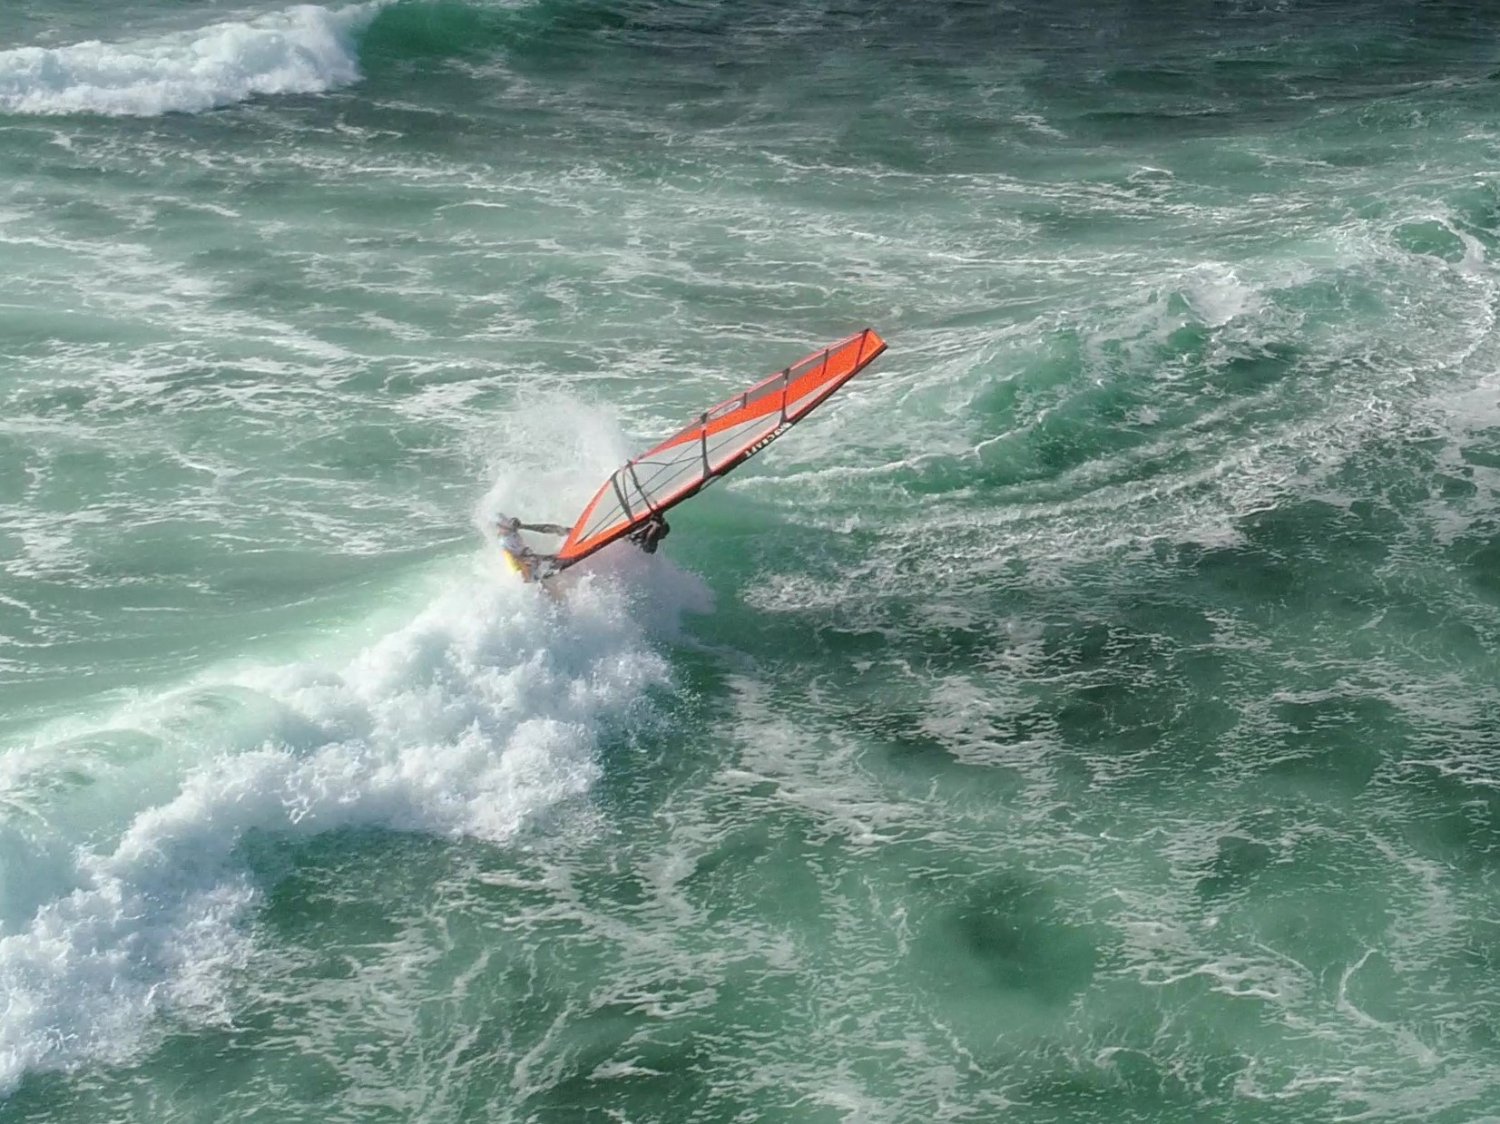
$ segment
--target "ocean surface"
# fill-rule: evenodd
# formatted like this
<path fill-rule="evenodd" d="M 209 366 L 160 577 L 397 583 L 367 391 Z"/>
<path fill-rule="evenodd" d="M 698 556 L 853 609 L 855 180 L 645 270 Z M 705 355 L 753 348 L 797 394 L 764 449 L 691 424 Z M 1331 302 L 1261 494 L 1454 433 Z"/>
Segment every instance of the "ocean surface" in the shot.
<path fill-rule="evenodd" d="M 5 0 L 0 5 L 0 1122 L 1082 1122 L 1500 1121 L 1500 9 L 1479 0 L 415 0 L 289 7 L 265 0 Z M 814 416 L 725 482 L 678 509 L 662 553 L 605 550 L 549 594 L 506 577 L 488 527 L 497 511 L 568 523 L 616 464 L 753 380 L 869 324 L 891 350 Z"/>

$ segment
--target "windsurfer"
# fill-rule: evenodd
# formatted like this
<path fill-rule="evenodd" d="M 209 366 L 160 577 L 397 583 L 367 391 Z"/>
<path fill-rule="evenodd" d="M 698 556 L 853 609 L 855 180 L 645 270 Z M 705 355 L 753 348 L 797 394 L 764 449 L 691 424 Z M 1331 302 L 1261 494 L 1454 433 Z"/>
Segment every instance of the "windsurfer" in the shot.
<path fill-rule="evenodd" d="M 549 534 L 567 535 L 569 528 L 553 524 L 527 524 L 515 518 L 501 515 L 496 518 L 495 526 L 503 556 L 510 568 L 528 582 L 547 577 L 556 572 L 555 557 L 537 553 L 521 538 L 520 531 L 528 530 Z"/>
<path fill-rule="evenodd" d="M 532 555 L 537 565 L 527 572 L 543 577 L 563 571 L 626 536 L 645 553 L 655 553 L 670 529 L 662 513 L 695 495 L 760 452 L 819 405 L 886 350 L 885 340 L 868 327 L 763 379 L 737 395 L 704 411 L 679 431 L 619 467 L 601 484 L 565 535 L 555 555 Z M 503 546 L 519 541 L 519 531 L 534 529 L 561 536 L 564 529 L 556 525 L 530 525 L 508 520 L 501 529 Z"/>
<path fill-rule="evenodd" d="M 556 556 L 536 553 L 520 536 L 520 531 L 529 531 L 548 535 L 567 536 L 572 528 L 563 525 L 548 523 L 526 523 L 514 517 L 499 515 L 495 525 L 501 548 L 511 566 L 528 581 L 548 577 L 557 572 Z M 626 537 L 646 554 L 654 554 L 661 542 L 670 532 L 670 526 L 660 514 L 652 516 L 649 520 Z"/>
<path fill-rule="evenodd" d="M 646 554 L 654 554 L 660 543 L 670 532 L 670 526 L 662 515 L 656 514 L 640 527 L 627 536 L 630 542 L 637 546 Z"/>

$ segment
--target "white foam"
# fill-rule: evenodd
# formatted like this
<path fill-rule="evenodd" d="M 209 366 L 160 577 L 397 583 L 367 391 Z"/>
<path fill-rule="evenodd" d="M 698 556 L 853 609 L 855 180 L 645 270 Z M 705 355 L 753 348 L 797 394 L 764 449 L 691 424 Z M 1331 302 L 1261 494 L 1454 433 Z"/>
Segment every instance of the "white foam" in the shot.
<path fill-rule="evenodd" d="M 0 1093 L 12 1089 L 27 1071 L 126 1059 L 146 1044 L 164 1012 L 197 1021 L 227 1019 L 226 983 L 248 954 L 247 919 L 262 892 L 237 855 L 249 831 L 290 839 L 356 825 L 503 841 L 544 812 L 585 793 L 598 773 L 597 740 L 646 704 L 649 689 L 668 683 L 668 667 L 631 616 L 618 583 L 599 575 L 582 579 L 563 601 L 508 579 L 487 554 L 443 576 L 443 589 L 419 615 L 350 656 L 220 674 L 218 690 L 250 699 L 234 722 L 219 721 L 205 740 L 210 759 L 197 758 L 171 796 L 142 809 L 139 790 L 117 785 L 109 803 L 88 795 L 98 844 L 79 845 L 73 832 L 73 857 L 50 870 L 51 894 L 13 880 L 39 856 L 56 866 L 62 838 L 2 839 L 6 897 L 43 903 L 0 940 L 0 991 L 7 1015 L 0 1023 Z M 206 731 L 166 712 L 150 735 L 200 744 Z M 63 807 L 47 818 L 54 828 L 75 818 Z M 171 712 L 170 699 L 153 708 Z"/>
<path fill-rule="evenodd" d="M 122 43 L 85 42 L 58 48 L 22 47 L 0 52 L 0 112 L 35 115 L 94 113 L 115 116 L 156 116 L 172 112 L 198 112 L 264 95 L 321 92 L 355 82 L 360 78 L 353 35 L 378 11 L 378 4 L 363 4 L 334 9 L 305 4 L 247 22 L 225 22 L 196 30 Z"/>
<path fill-rule="evenodd" d="M 1205 262 L 1190 270 L 1184 280 L 1183 295 L 1193 311 L 1208 327 L 1222 327 L 1237 318 L 1256 315 L 1262 312 L 1265 303 L 1255 287 L 1242 281 L 1234 268 L 1221 263 Z"/>

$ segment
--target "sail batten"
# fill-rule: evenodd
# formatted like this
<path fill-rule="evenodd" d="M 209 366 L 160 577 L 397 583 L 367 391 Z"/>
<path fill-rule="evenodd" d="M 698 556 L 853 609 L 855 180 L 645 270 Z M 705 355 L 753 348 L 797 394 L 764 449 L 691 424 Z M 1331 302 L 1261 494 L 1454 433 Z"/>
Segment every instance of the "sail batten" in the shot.
<path fill-rule="evenodd" d="M 871 329 L 866 329 L 765 378 L 744 391 L 707 410 L 692 423 L 618 469 L 598 490 L 571 530 L 556 558 L 559 568 L 566 568 L 636 529 L 657 514 L 694 495 L 714 479 L 738 466 L 804 417 L 883 352 L 887 344 Z"/>

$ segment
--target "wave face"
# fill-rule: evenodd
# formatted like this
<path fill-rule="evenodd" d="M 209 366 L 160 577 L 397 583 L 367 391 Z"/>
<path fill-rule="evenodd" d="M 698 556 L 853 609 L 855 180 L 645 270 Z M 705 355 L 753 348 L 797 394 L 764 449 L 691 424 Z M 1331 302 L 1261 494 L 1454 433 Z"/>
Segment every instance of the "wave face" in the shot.
<path fill-rule="evenodd" d="M 302 4 L 252 21 L 219 23 L 200 30 L 122 43 L 89 42 L 57 48 L 23 47 L 0 52 L 0 112 L 35 115 L 93 114 L 147 117 L 176 112 L 193 113 L 269 95 L 318 93 L 357 82 L 360 76 L 354 35 L 374 16 L 375 5 L 358 5 L 337 9 Z"/>

